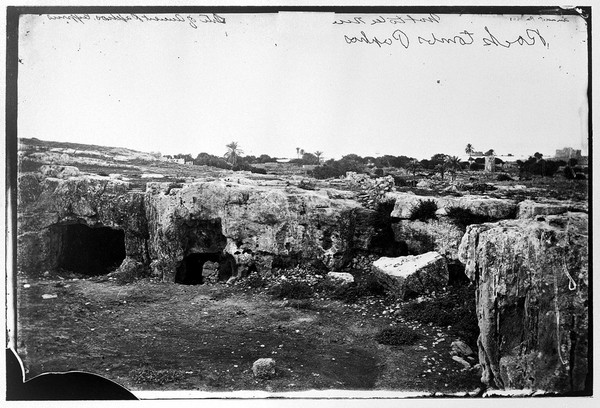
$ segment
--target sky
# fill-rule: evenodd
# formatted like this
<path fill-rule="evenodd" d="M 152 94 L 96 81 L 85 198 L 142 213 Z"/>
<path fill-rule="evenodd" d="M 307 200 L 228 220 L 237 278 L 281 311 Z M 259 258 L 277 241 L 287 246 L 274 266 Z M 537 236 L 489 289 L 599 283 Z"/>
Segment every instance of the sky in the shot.
<path fill-rule="evenodd" d="M 168 154 L 206 152 L 223 156 L 230 141 L 236 141 L 245 154 L 296 157 L 297 146 L 307 152 L 321 151 L 327 159 L 353 153 L 363 156 L 404 155 L 423 159 L 438 153 L 462 155 L 468 142 L 478 151 L 493 149 L 499 154 L 530 155 L 539 151 L 548 156 L 567 145 L 587 153 L 588 126 L 587 75 L 587 35 L 585 21 L 579 17 L 493 15 L 421 14 L 362 14 L 304 13 L 199 15 L 192 13 L 140 15 L 25 15 L 20 19 L 18 90 L 18 137 L 125 147 Z"/>

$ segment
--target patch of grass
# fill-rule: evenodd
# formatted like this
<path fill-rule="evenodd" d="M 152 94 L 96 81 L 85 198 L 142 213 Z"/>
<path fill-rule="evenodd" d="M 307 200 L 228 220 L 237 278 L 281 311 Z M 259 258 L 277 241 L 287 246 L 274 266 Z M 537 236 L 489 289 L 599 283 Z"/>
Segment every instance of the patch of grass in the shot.
<path fill-rule="evenodd" d="M 280 283 L 276 284 L 270 288 L 269 293 L 273 296 L 278 299 L 305 299 L 310 298 L 313 294 L 313 289 L 308 283 L 297 281 L 285 280 Z"/>
<path fill-rule="evenodd" d="M 377 334 L 375 338 L 378 343 L 386 345 L 398 346 L 405 345 L 412 345 L 416 343 L 421 337 L 417 332 L 410 328 L 405 326 L 397 326 L 384 329 Z"/>
<path fill-rule="evenodd" d="M 461 338 L 475 350 L 477 346 L 477 338 L 479 334 L 479 329 L 477 321 L 475 306 L 475 288 L 471 286 L 460 286 L 458 287 L 452 287 L 449 291 L 442 294 L 434 299 L 430 299 L 419 302 L 415 301 L 408 302 L 400 310 L 401 316 L 407 319 L 418 321 L 426 324 L 431 323 L 440 327 L 444 327 L 451 326 L 450 333 Z"/>
<path fill-rule="evenodd" d="M 180 370 L 170 369 L 156 370 L 152 368 L 144 367 L 145 368 L 140 368 L 130 371 L 130 376 L 133 381 L 138 384 L 145 383 L 161 385 L 178 381 L 184 378 L 184 373 Z"/>
<path fill-rule="evenodd" d="M 410 220 L 418 220 L 425 221 L 429 219 L 436 219 L 436 212 L 438 208 L 436 200 L 421 200 L 419 203 L 412 207 L 410 215 Z"/>

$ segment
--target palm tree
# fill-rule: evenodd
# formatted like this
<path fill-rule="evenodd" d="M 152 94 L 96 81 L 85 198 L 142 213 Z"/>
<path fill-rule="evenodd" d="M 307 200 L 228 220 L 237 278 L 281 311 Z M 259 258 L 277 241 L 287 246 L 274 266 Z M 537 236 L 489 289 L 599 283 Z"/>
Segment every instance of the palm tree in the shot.
<path fill-rule="evenodd" d="M 450 171 L 452 175 L 452 179 L 454 180 L 456 176 L 456 171 L 457 169 L 461 169 L 460 159 L 456 156 L 448 156 L 446 160 L 446 162 Z"/>
<path fill-rule="evenodd" d="M 472 159 L 472 153 L 474 152 L 474 148 L 473 148 L 472 144 L 468 143 L 465 149 L 465 154 L 466 152 L 469 156 L 469 161 L 473 160 Z"/>
<path fill-rule="evenodd" d="M 296 147 L 297 154 L 297 158 L 300 158 L 300 148 L 298 147 Z"/>
<path fill-rule="evenodd" d="M 317 157 L 317 164 L 320 164 L 320 159 L 323 153 L 322 151 L 317 151 L 315 153 L 314 151 L 314 155 Z"/>
<path fill-rule="evenodd" d="M 235 167 L 237 163 L 237 160 L 243 152 L 238 146 L 238 142 L 232 142 L 226 145 L 228 149 L 224 156 L 227 160 L 231 163 L 232 167 Z"/>
<path fill-rule="evenodd" d="M 418 160 L 416 159 L 412 159 L 408 164 L 408 170 L 411 171 L 411 172 L 414 177 L 416 173 L 420 167 L 420 164 Z"/>

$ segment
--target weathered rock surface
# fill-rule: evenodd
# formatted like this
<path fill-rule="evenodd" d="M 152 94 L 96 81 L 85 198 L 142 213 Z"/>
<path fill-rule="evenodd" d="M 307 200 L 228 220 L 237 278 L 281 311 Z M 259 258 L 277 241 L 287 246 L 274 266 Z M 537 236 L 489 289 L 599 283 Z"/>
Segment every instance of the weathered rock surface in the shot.
<path fill-rule="evenodd" d="M 63 238 L 61 227 L 72 224 L 82 224 L 92 227 L 104 226 L 124 231 L 124 241 L 127 261 L 140 262 L 147 265 L 148 259 L 145 243 L 148 237 L 143 194 L 129 192 L 127 183 L 106 178 L 82 177 L 72 177 L 65 179 L 49 177 L 45 178 L 32 173 L 23 173 L 18 180 L 18 205 L 17 222 L 18 226 L 17 245 L 17 261 L 18 269 L 34 275 L 50 270 L 58 266 Z M 133 263 L 123 267 L 130 268 Z"/>
<path fill-rule="evenodd" d="M 254 270 L 269 270 L 273 267 L 289 267 L 298 264 L 318 263 L 322 268 L 337 269 L 349 264 L 356 252 L 373 253 L 380 246 L 392 245 L 375 225 L 375 212 L 364 208 L 343 194 L 335 195 L 332 190 L 310 191 L 291 186 L 281 187 L 255 185 L 240 177 L 240 182 L 218 180 L 187 183 L 147 183 L 146 192 L 132 191 L 127 182 L 108 177 L 88 176 L 61 178 L 45 177 L 39 173 L 24 173 L 19 177 L 18 200 L 18 269 L 34 275 L 59 267 L 64 240 L 64 225 L 81 224 L 94 228 L 105 227 L 123 231 L 126 261 L 118 271 L 139 271 L 140 264 L 164 281 L 173 282 L 179 269 L 186 275 L 191 268 L 199 268 L 198 276 L 204 275 L 202 265 L 206 262 L 220 262 L 216 275 L 224 281 L 233 275 L 242 276 Z M 207 280 L 215 279 L 214 272 L 206 271 Z"/>
<path fill-rule="evenodd" d="M 582 391 L 587 386 L 589 348 L 588 339 L 588 216 L 584 212 L 545 216 L 544 221 L 526 220 L 508 220 L 468 227 L 460 247 L 460 259 L 466 266 L 466 273 L 477 286 L 477 311 L 480 330 L 479 345 L 479 360 L 483 369 L 482 381 L 492 386 L 514 389 L 528 388 L 559 392 Z"/>
<path fill-rule="evenodd" d="M 410 219 L 412 208 L 420 203 L 420 201 L 432 200 L 436 202 L 438 209 L 447 209 L 453 207 L 461 207 L 469 210 L 474 214 L 496 219 L 514 218 L 517 210 L 517 204 L 514 200 L 493 198 L 479 195 L 468 195 L 460 197 L 448 196 L 443 197 L 425 196 L 421 196 L 409 193 L 399 193 L 395 192 L 386 194 L 387 198 L 395 201 L 394 209 L 391 214 L 392 217 L 403 219 Z"/>
<path fill-rule="evenodd" d="M 396 242 L 404 242 L 409 253 L 419 254 L 431 251 L 435 251 L 443 255 L 448 259 L 458 259 L 458 250 L 462 237 L 465 231 L 446 217 L 441 217 L 434 220 L 421 221 L 417 220 L 400 220 L 392 225 Z"/>
<path fill-rule="evenodd" d="M 531 200 L 524 200 L 518 204 L 518 218 L 522 219 L 527 218 L 535 218 L 539 216 L 554 215 L 564 214 L 569 211 L 576 211 L 587 212 L 587 203 L 583 202 L 569 202 L 554 200 L 546 200 L 539 202 Z"/>
<path fill-rule="evenodd" d="M 376 277 L 386 288 L 391 293 L 395 294 L 401 299 L 405 299 L 442 290 L 448 283 L 449 278 L 446 260 L 443 256 L 436 252 L 432 251 L 421 255 L 399 257 L 395 258 L 383 257 L 373 263 L 373 271 Z"/>
<path fill-rule="evenodd" d="M 248 254 L 241 264 L 253 264 L 257 270 L 269 270 L 274 266 L 288 266 L 285 262 L 318 262 L 330 268 L 338 268 L 351 259 L 353 249 L 367 249 L 373 231 L 359 221 L 369 212 L 354 201 L 341 199 L 333 201 L 326 192 L 302 190 L 291 186 L 283 189 L 220 181 L 208 182 L 198 182 L 174 187 L 166 183 L 148 183 L 146 197 L 146 205 L 150 236 L 148 245 L 153 273 L 171 282 L 178 264 L 190 253 L 213 253 L 223 251 L 239 258 L 240 254 Z"/>

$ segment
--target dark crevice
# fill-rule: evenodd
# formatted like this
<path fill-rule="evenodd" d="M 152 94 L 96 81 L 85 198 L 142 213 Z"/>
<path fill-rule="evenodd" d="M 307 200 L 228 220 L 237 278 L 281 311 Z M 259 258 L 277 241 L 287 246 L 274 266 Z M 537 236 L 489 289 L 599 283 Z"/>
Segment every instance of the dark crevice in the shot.
<path fill-rule="evenodd" d="M 126 255 L 125 248 L 125 235 L 123 230 L 101 227 L 91 227 L 81 224 L 60 224 L 51 227 L 58 242 L 57 268 L 92 276 L 106 274 L 119 267 Z"/>

